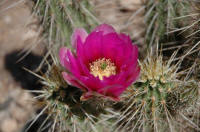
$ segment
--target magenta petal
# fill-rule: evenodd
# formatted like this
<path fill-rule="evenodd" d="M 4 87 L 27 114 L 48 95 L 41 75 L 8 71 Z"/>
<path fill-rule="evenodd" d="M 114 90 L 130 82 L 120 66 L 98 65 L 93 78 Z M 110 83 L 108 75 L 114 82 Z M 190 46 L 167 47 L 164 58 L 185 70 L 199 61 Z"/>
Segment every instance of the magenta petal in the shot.
<path fill-rule="evenodd" d="M 103 88 L 98 90 L 98 93 L 103 94 L 103 95 L 115 98 L 118 98 L 122 92 L 127 88 L 125 87 L 124 86 L 115 84 L 116 85 L 113 85 L 107 86 Z"/>
<path fill-rule="evenodd" d="M 119 34 L 119 37 L 127 44 L 132 44 L 132 42 L 129 36 L 123 33 Z"/>
<path fill-rule="evenodd" d="M 60 48 L 59 52 L 59 56 L 60 62 L 63 67 L 66 67 L 66 63 L 68 62 L 66 62 L 68 58 L 67 59 L 67 55 L 68 49 L 65 47 L 61 47 L 63 48 Z M 68 67 L 68 66 L 67 65 L 67 67 Z"/>
<path fill-rule="evenodd" d="M 91 62 L 89 61 L 94 61 L 94 60 L 102 57 L 102 36 L 103 38 L 102 32 L 94 32 L 89 35 L 88 36 L 84 44 L 84 50 L 85 56 L 86 56 L 88 61 Z"/>
<path fill-rule="evenodd" d="M 87 100 L 93 96 L 93 93 L 90 91 L 85 93 L 81 96 L 80 100 L 82 101 L 86 101 Z"/>
<path fill-rule="evenodd" d="M 125 43 L 119 38 L 117 33 L 109 33 L 111 34 L 104 35 L 102 42 L 103 55 L 107 58 L 109 58 L 116 63 L 119 62 L 115 59 L 120 56 L 120 59 L 117 60 L 121 61 L 124 60 L 124 54 L 126 51 L 125 52 L 124 47 Z"/>
<path fill-rule="evenodd" d="M 127 49 L 126 51 L 128 52 L 124 55 L 124 60 L 122 64 L 121 63 L 121 67 L 120 70 L 123 71 L 129 71 L 127 70 L 131 68 L 135 69 L 138 64 L 137 60 L 138 58 L 138 49 L 137 45 L 130 45 L 132 46 L 128 49 L 132 49 L 130 50 Z"/>
<path fill-rule="evenodd" d="M 60 47 L 59 53 L 59 57 L 61 65 L 64 67 L 64 61 L 66 58 L 66 54 L 68 49 L 66 47 L 62 47 L 61 49 Z"/>
<path fill-rule="evenodd" d="M 84 86 L 80 84 L 78 80 L 72 75 L 65 72 L 62 72 L 62 75 L 64 79 L 68 84 L 79 88 L 85 91 L 86 90 Z"/>
<path fill-rule="evenodd" d="M 81 82 L 86 86 L 88 87 L 86 88 L 90 91 L 97 91 L 97 90 L 102 88 L 103 86 L 102 82 L 96 77 L 95 77 L 92 75 L 85 77 L 84 76 L 80 77 Z"/>
<path fill-rule="evenodd" d="M 76 75 L 79 75 L 80 74 L 80 70 L 79 66 L 75 57 L 71 51 L 67 52 L 67 58 L 69 59 L 70 65 L 70 72 L 71 72 Z"/>
<path fill-rule="evenodd" d="M 69 72 L 70 72 L 75 76 L 78 78 L 82 75 L 84 75 L 85 70 L 84 72 L 83 69 L 83 68 L 80 63 L 79 58 L 78 58 L 70 51 L 67 52 L 67 57 L 69 61 L 70 65 Z"/>
<path fill-rule="evenodd" d="M 71 37 L 71 39 L 72 47 L 76 49 L 77 44 L 77 40 L 79 36 L 80 38 L 82 43 L 84 43 L 88 35 L 88 33 L 82 28 L 78 28 L 77 30 L 76 28 Z"/>
<path fill-rule="evenodd" d="M 127 86 L 128 86 L 134 82 L 139 78 L 140 72 L 140 67 L 138 66 L 131 72 L 130 72 L 128 77 L 127 78 L 126 82 Z"/>
<path fill-rule="evenodd" d="M 115 29 L 111 26 L 107 24 L 102 24 L 98 26 L 93 30 L 93 32 L 97 32 L 102 31 L 103 32 L 103 36 L 104 35 L 115 32 Z"/>
<path fill-rule="evenodd" d="M 131 56 L 131 61 L 136 62 L 137 64 L 138 54 L 138 49 L 137 45 L 134 45 L 132 46 L 133 48 L 130 58 Z"/>
<path fill-rule="evenodd" d="M 81 41 L 80 38 L 80 36 L 77 41 L 77 47 L 76 51 L 77 55 L 77 60 L 80 66 L 82 72 L 81 75 L 87 76 L 91 73 L 89 73 L 89 69 L 87 67 L 88 63 L 89 63 L 85 55 L 83 47 L 84 46 Z"/>

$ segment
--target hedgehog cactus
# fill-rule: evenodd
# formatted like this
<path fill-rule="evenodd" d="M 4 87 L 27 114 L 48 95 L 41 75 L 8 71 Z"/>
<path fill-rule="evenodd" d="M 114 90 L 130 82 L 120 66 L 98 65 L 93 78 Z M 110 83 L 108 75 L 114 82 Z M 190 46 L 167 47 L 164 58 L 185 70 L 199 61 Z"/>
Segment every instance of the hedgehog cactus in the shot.
<path fill-rule="evenodd" d="M 121 115 L 116 123 L 117 127 L 116 129 L 118 130 L 141 131 L 139 130 L 150 131 L 160 131 L 169 129 L 173 130 L 172 123 L 171 115 L 175 113 L 174 112 L 180 101 L 176 94 L 178 89 L 177 82 L 178 73 L 177 72 L 177 65 L 172 65 L 173 56 L 169 61 L 164 63 L 161 56 L 153 57 L 152 53 L 147 56 L 147 57 L 144 61 L 140 63 L 141 70 L 140 79 L 131 87 L 127 90 L 123 96 L 123 103 L 124 105 L 121 111 Z M 163 122 L 169 122 L 164 125 Z"/>
<path fill-rule="evenodd" d="M 182 57 L 174 59 L 179 53 L 175 54 L 167 61 L 163 61 L 162 55 L 155 55 L 151 52 L 147 55 L 146 59 L 140 61 L 140 69 L 137 62 L 137 54 L 138 50 L 136 45 L 132 45 L 131 39 L 126 34 L 119 34 L 110 26 L 104 24 L 100 26 L 90 34 L 87 33 L 98 23 L 96 19 L 90 12 L 91 6 L 87 0 L 82 0 L 78 1 L 72 0 L 38 0 L 35 10 L 40 17 L 43 23 L 43 30 L 47 33 L 49 46 L 47 54 L 44 63 L 50 54 L 53 64 L 48 64 L 49 68 L 47 72 L 44 76 L 39 76 L 44 86 L 43 90 L 34 92 L 41 93 L 37 97 L 44 108 L 33 121 L 30 126 L 45 112 L 48 116 L 40 126 L 38 131 L 42 131 L 49 125 L 52 132 L 54 131 L 99 132 L 123 131 L 125 132 L 129 131 L 160 132 L 171 131 L 171 132 L 183 130 L 178 124 L 179 120 L 183 118 L 187 120 L 194 130 L 200 130 L 198 126 L 199 120 L 199 90 L 198 75 L 200 67 L 195 66 L 196 72 L 193 80 L 189 77 L 193 70 L 193 66 L 188 70 L 183 71 L 184 74 L 179 74 L 181 70 L 185 68 L 181 64 L 185 58 L 193 52 L 196 56 L 199 50 L 198 29 L 188 37 L 192 39 L 192 47 L 185 53 L 180 53 Z M 183 10 L 188 8 L 190 2 L 175 0 L 147 0 L 144 2 L 145 6 L 146 37 L 145 35 L 146 44 L 149 46 L 156 42 L 159 44 L 167 43 L 176 40 L 173 35 L 167 33 L 177 33 L 177 31 L 187 30 L 190 26 L 184 28 L 176 29 L 183 24 L 176 18 L 186 14 Z M 188 121 L 192 112 L 187 111 L 195 111 L 197 113 Z M 132 84 L 138 77 L 141 68 L 140 79 L 134 84 Z M 199 19 L 191 25 L 199 25 Z M 200 64 L 199 60 L 195 59 L 194 64 Z M 77 33 L 72 33 L 78 27 Z M 186 8 L 180 9 L 181 5 Z M 57 53 L 60 48 L 60 54 Z M 71 44 L 70 46 L 70 39 L 72 39 Z M 170 31 L 173 27 L 174 31 Z M 174 63 L 179 59 L 178 63 Z"/>
<path fill-rule="evenodd" d="M 54 54 L 57 54 L 58 51 L 56 50 L 59 46 L 64 45 L 70 47 L 70 37 L 72 33 L 72 32 L 75 28 L 82 27 L 89 31 L 95 26 L 98 24 L 98 21 L 91 11 L 91 7 L 88 1 L 86 0 L 81 1 L 69 0 L 38 0 L 35 6 L 34 10 L 34 14 L 38 15 L 42 23 L 42 27 L 45 34 L 45 38 L 47 36 L 48 43 L 53 50 Z"/>
<path fill-rule="evenodd" d="M 44 77 L 42 82 L 45 86 L 41 93 L 38 97 L 40 98 L 39 104 L 41 104 L 45 105 L 45 106 L 41 114 L 46 113 L 48 113 L 48 116 L 40 126 L 38 130 L 39 132 L 43 130 L 47 125 L 48 120 L 52 119 L 51 124 L 52 124 L 49 129 L 53 132 L 62 131 L 62 132 L 66 131 L 74 131 L 78 132 L 87 131 L 103 131 L 103 129 L 107 128 L 106 126 L 110 123 L 108 122 L 107 122 L 105 116 L 104 118 L 104 122 L 99 123 L 102 119 L 102 114 L 107 114 L 105 101 L 99 98 L 94 98 L 84 102 L 80 101 L 80 99 L 82 92 L 78 89 L 74 87 L 67 85 L 63 79 L 60 73 L 61 72 L 61 68 L 56 66 L 52 66 L 52 68 L 49 73 L 46 73 Z M 105 128 L 98 127 L 98 125 L 103 125 L 104 127 Z"/>
<path fill-rule="evenodd" d="M 80 98 L 83 93 L 80 89 L 71 86 L 66 83 L 63 78 L 61 73 L 63 70 L 58 59 L 58 49 L 64 45 L 71 49 L 70 41 L 73 29 L 79 27 L 83 27 L 88 31 L 98 23 L 95 18 L 90 11 L 91 7 L 88 1 L 61 0 L 47 0 L 49 1 L 38 0 L 35 7 L 34 13 L 38 15 L 41 20 L 45 35 L 47 35 L 48 39 L 48 51 L 41 66 L 47 61 L 48 69 L 44 76 L 35 75 L 41 79 L 44 86 L 43 90 L 36 92 L 40 94 L 35 98 L 39 99 L 38 103 L 44 106 L 43 110 L 39 113 L 26 130 L 27 131 L 42 114 L 47 114 L 47 117 L 41 125 L 38 131 L 42 131 L 50 124 L 49 128 L 51 132 L 58 131 L 74 131 L 79 132 L 86 131 L 90 132 L 97 131 L 104 131 L 104 129 L 109 130 L 109 122 L 106 121 L 110 119 L 109 114 L 109 109 L 108 105 L 110 102 L 102 99 L 97 97 L 94 97 L 89 100 L 85 101 L 80 101 Z M 52 65 L 47 60 L 47 56 L 51 56 Z M 104 126 L 103 128 L 100 126 Z"/>
<path fill-rule="evenodd" d="M 173 33 L 181 30 L 179 28 L 181 25 L 182 21 L 178 21 L 176 18 L 184 16 L 188 10 L 191 6 L 192 5 L 188 3 L 191 1 L 179 0 L 145 0 L 144 2 L 145 8 L 145 22 L 146 26 L 145 43 L 149 46 L 153 46 L 151 45 L 155 44 L 158 40 L 159 44 L 167 43 L 173 41 L 177 41 L 177 38 L 174 37 L 176 34 Z M 171 31 L 174 30 L 176 31 Z"/>
<path fill-rule="evenodd" d="M 146 0 L 145 3 L 146 8 L 145 9 L 146 14 L 145 15 L 145 22 L 147 27 L 145 28 L 147 29 L 145 37 L 146 43 L 149 47 L 150 46 L 156 42 L 157 40 L 159 41 L 164 39 L 164 36 L 166 36 L 166 33 L 171 26 L 171 29 L 174 25 L 173 21 L 172 20 L 173 17 L 176 17 L 176 10 L 174 6 L 176 5 L 178 1 L 176 0 Z"/>
<path fill-rule="evenodd" d="M 35 75 L 39 77 L 42 81 L 41 82 L 44 86 L 42 90 L 37 90 L 39 91 L 34 90 L 33 92 L 39 94 L 34 98 L 38 98 L 37 105 L 44 107 L 36 116 L 31 122 L 25 130 L 27 132 L 39 118 L 43 115 L 47 115 L 37 129 L 37 132 L 41 132 L 47 130 L 51 132 L 55 132 L 59 131 L 64 132 L 72 132 L 70 131 L 79 132 L 98 132 L 111 131 L 111 125 L 114 115 L 117 114 L 112 111 L 110 107 L 112 102 L 104 99 L 97 96 L 84 101 L 80 101 L 81 95 L 84 93 L 80 89 L 71 86 L 66 83 L 63 78 L 61 72 L 62 68 L 53 64 L 48 71 L 44 76 Z"/>
<path fill-rule="evenodd" d="M 103 131 L 106 127 L 110 132 L 108 124 L 111 124 L 106 120 L 111 120 L 115 112 L 111 112 L 112 101 L 120 101 L 120 96 L 127 88 L 130 85 L 137 80 L 140 72 L 138 64 L 138 50 L 137 45 L 133 45 L 129 37 L 122 33 L 117 33 L 112 26 L 105 24 L 98 25 L 89 35 L 84 29 L 76 29 L 72 35 L 71 40 L 72 46 L 75 50 L 71 50 L 65 47 L 60 48 L 59 57 L 59 63 L 57 63 L 57 59 L 52 56 L 53 64 L 49 66 L 47 73 L 41 78 L 45 86 L 41 94 L 37 98 L 41 99 L 42 104 L 46 105 L 39 116 L 44 112 L 48 112 L 50 117 L 54 120 L 50 128 L 52 132 L 59 130 L 62 131 Z M 118 52 L 119 56 L 115 56 L 116 52 Z M 61 64 L 65 69 L 60 68 Z M 103 125 L 103 127 L 98 127 L 99 125 Z M 84 127 L 89 126 L 91 127 Z"/>

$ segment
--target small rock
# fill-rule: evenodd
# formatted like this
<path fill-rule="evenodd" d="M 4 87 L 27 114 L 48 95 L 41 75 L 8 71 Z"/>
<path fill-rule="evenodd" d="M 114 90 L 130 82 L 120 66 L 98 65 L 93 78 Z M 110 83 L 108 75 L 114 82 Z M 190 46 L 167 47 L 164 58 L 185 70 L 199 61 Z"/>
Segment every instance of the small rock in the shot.
<path fill-rule="evenodd" d="M 18 98 L 17 103 L 22 106 L 26 109 L 29 109 L 30 107 L 33 108 L 32 105 L 32 100 L 33 100 L 31 95 L 29 94 L 31 93 L 25 92 L 23 91 L 19 97 Z"/>
<path fill-rule="evenodd" d="M 18 127 L 17 128 L 17 124 L 16 120 L 9 118 L 5 119 L 0 125 L 0 130 L 3 132 L 16 132 L 16 131 Z"/>
<path fill-rule="evenodd" d="M 142 3 L 141 0 L 120 0 L 120 3 L 122 7 L 127 9 L 130 10 L 134 10 L 138 9 L 138 8 L 141 4 Z"/>
<path fill-rule="evenodd" d="M 25 110 L 24 109 L 19 107 L 19 106 L 13 104 L 12 106 L 11 104 L 10 112 L 11 116 L 19 122 L 23 122 L 23 121 L 27 120 L 27 119 L 29 115 L 28 116 L 29 113 Z"/>
<path fill-rule="evenodd" d="M 6 24 L 10 24 L 12 22 L 12 18 L 11 17 L 7 15 L 7 16 L 4 17 L 4 20 Z"/>
<path fill-rule="evenodd" d="M 9 117 L 9 113 L 6 111 L 2 111 L 4 110 L 0 111 L 0 124 L 2 124 L 2 123 L 4 120 L 5 119 Z M 2 125 L 0 125 L 0 126 L 1 126 Z M 0 130 L 0 132 L 1 132 L 1 131 Z"/>

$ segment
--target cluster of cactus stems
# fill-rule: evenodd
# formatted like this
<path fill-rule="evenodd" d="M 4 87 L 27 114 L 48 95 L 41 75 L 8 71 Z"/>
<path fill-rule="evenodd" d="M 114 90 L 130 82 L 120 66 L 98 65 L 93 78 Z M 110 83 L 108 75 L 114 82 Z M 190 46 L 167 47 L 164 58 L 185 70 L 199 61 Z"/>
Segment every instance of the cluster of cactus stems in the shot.
<path fill-rule="evenodd" d="M 92 12 L 92 8 L 87 0 L 80 1 L 74 0 L 37 0 L 37 1 L 34 8 L 33 13 L 39 17 L 41 21 L 41 25 L 43 29 L 43 31 L 47 39 L 48 47 L 49 50 L 45 57 L 46 59 L 50 54 L 54 54 L 54 56 L 56 56 L 60 47 L 65 45 L 66 46 L 70 48 L 71 47 L 70 43 L 71 35 L 74 29 L 80 27 L 84 28 L 88 31 L 89 31 L 95 27 L 99 22 Z"/>
<path fill-rule="evenodd" d="M 82 27 L 89 31 L 98 24 L 98 21 L 92 13 L 92 8 L 87 0 L 38 0 L 35 6 L 34 12 L 38 15 L 42 22 L 43 29 L 48 41 L 48 51 L 44 61 L 48 66 L 47 72 L 41 76 L 37 75 L 44 86 L 42 90 L 36 92 L 40 94 L 36 97 L 42 105 L 43 109 L 36 117 L 27 129 L 28 130 L 31 126 L 42 114 L 46 113 L 48 116 L 40 126 L 39 131 L 44 130 L 50 120 L 49 128 L 52 132 L 56 131 L 67 132 L 109 132 L 114 131 L 118 132 L 137 131 L 151 132 L 152 131 L 159 132 L 200 131 L 200 111 L 200 100 L 199 96 L 200 85 L 199 81 L 200 77 L 200 61 L 199 57 L 200 45 L 199 32 L 200 22 L 200 5 L 196 4 L 194 10 L 191 6 L 194 2 L 175 0 L 149 0 L 145 1 L 145 21 L 147 25 L 145 39 L 145 44 L 154 49 L 153 44 L 158 43 L 159 47 L 165 47 L 164 43 L 171 43 L 173 40 L 174 46 L 178 46 L 182 48 L 179 42 L 175 42 L 179 39 L 174 38 L 174 33 L 183 33 L 184 39 L 180 41 L 191 44 L 181 52 L 175 47 L 172 53 L 171 57 L 162 55 L 162 51 L 158 53 L 161 48 L 147 54 L 144 60 L 140 60 L 139 64 L 141 69 L 140 78 L 136 83 L 132 85 L 122 94 L 120 102 L 114 102 L 98 97 L 94 97 L 86 101 L 79 100 L 83 92 L 78 88 L 72 87 L 65 82 L 61 74 L 62 68 L 58 60 L 58 49 L 64 45 L 71 49 L 70 38 L 73 30 L 78 27 Z M 186 57 L 190 57 L 192 65 L 187 69 L 184 65 Z M 48 63 L 47 58 L 50 54 L 52 63 Z M 188 20 L 183 24 L 182 20 Z M 187 18 L 195 18 L 190 20 Z"/>
<path fill-rule="evenodd" d="M 179 131 L 178 122 L 173 118 L 181 113 L 178 112 L 186 108 L 186 106 L 197 99 L 198 95 L 198 83 L 191 81 L 183 81 L 178 78 L 183 74 L 178 72 L 180 64 L 179 63 L 173 64 L 173 61 L 176 54 L 173 54 L 171 58 L 167 61 L 163 61 L 162 55 L 157 55 L 156 54 L 154 58 L 152 53 L 149 53 L 146 58 L 140 64 L 141 70 L 140 79 L 126 91 L 122 97 L 122 101 L 123 107 L 122 107 L 120 116 L 118 118 L 116 126 L 118 131 L 143 131 L 147 132 L 152 131 L 158 132 L 163 131 Z M 193 96 L 195 97 L 188 97 Z"/>
<path fill-rule="evenodd" d="M 50 67 L 51 69 L 42 77 L 41 75 L 40 78 L 42 79 L 42 83 L 44 86 L 43 90 L 35 92 L 40 93 L 36 98 L 39 99 L 38 103 L 44 107 L 42 111 L 40 112 L 36 118 L 34 119 L 36 119 L 42 114 L 47 113 L 48 115 L 39 128 L 38 131 L 42 131 L 43 129 L 47 127 L 49 120 L 51 120 L 50 123 L 51 124 L 49 128 L 52 132 L 56 131 L 62 131 L 60 132 L 69 131 L 76 131 L 80 132 L 85 131 L 91 132 L 98 131 L 104 131 L 109 128 L 109 124 L 111 124 L 107 121 L 112 119 L 108 115 L 107 117 L 104 115 L 108 114 L 107 115 L 111 114 L 109 110 L 105 108 L 109 106 L 109 105 L 108 101 L 103 100 L 100 98 L 96 97 L 86 101 L 80 101 L 80 98 L 82 94 L 81 90 L 75 87 L 69 86 L 63 79 L 63 78 L 60 73 L 61 72 L 59 67 L 55 65 Z M 36 120 L 34 120 L 30 125 L 31 126 Z M 30 128 L 28 126 L 27 130 Z"/>
<path fill-rule="evenodd" d="M 146 30 L 147 30 L 145 36 L 146 43 L 150 46 L 151 46 L 157 41 L 162 41 L 166 37 L 166 33 L 168 32 L 170 28 L 174 28 L 176 25 L 177 24 L 176 21 L 171 20 L 176 17 L 178 12 L 177 11 L 177 4 L 180 3 L 176 0 L 158 0 L 160 1 L 152 0 L 146 0 L 144 4 L 145 4 L 145 22 L 147 27 Z"/>
<path fill-rule="evenodd" d="M 84 28 L 89 31 L 95 27 L 98 23 L 97 19 L 93 15 L 91 11 L 91 7 L 88 1 L 64 0 L 38 0 L 35 6 L 34 10 L 34 14 L 37 14 L 41 18 L 44 34 L 47 36 L 48 46 L 47 45 L 48 51 L 44 59 L 43 64 L 48 65 L 48 69 L 46 73 L 42 76 L 36 75 L 41 78 L 41 82 L 44 86 L 42 91 L 32 91 L 40 94 L 35 98 L 39 99 L 38 103 L 44 107 L 41 111 L 35 118 L 26 130 L 26 132 L 43 113 L 48 115 L 44 121 L 39 127 L 38 131 L 43 131 L 47 127 L 49 127 L 49 130 L 53 132 L 55 131 L 68 132 L 72 131 L 81 132 L 86 131 L 90 132 L 109 131 L 111 125 L 110 124 L 109 120 L 112 120 L 113 116 L 112 111 L 108 106 L 112 105 L 110 101 L 104 100 L 98 97 L 85 101 L 80 101 L 80 98 L 83 92 L 78 88 L 72 87 L 65 82 L 61 74 L 62 68 L 58 59 L 58 49 L 62 46 L 66 46 L 71 49 L 71 35 L 74 29 L 79 27 Z M 47 125 L 50 119 L 50 126 Z M 50 56 L 50 60 L 48 56 Z"/>

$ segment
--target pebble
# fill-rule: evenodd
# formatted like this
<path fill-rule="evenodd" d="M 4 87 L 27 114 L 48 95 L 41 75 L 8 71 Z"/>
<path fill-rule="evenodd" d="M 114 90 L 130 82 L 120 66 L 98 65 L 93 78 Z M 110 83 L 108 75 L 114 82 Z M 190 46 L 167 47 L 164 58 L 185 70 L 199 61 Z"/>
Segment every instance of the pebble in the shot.
<path fill-rule="evenodd" d="M 18 128 L 17 123 L 17 121 L 13 119 L 9 118 L 5 119 L 0 125 L 0 130 L 3 132 L 16 132 L 17 128 Z"/>

